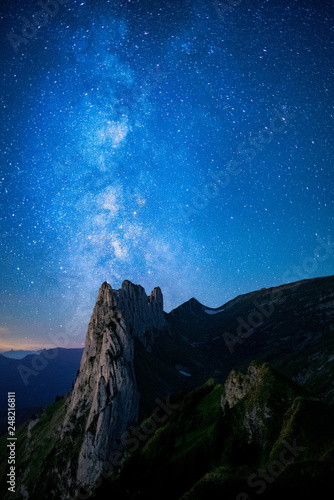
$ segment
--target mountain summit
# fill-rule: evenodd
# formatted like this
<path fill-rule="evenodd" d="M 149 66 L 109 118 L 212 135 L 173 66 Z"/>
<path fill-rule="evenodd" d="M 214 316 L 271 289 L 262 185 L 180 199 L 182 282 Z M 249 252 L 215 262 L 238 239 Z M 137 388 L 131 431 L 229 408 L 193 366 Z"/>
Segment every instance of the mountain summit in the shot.
<path fill-rule="evenodd" d="M 125 280 L 119 290 L 115 290 L 105 281 L 100 288 L 95 306 L 88 327 L 83 355 L 74 387 L 67 402 L 62 434 L 62 439 L 69 442 L 79 450 L 76 477 L 77 482 L 85 487 L 93 485 L 101 473 L 111 450 L 115 448 L 117 440 L 129 426 L 137 422 L 140 396 L 138 390 L 134 367 L 134 343 L 137 338 L 145 350 L 150 351 L 154 338 L 167 328 L 163 310 L 163 298 L 160 288 L 156 287 L 148 297 L 144 288 Z M 77 439 L 72 435 L 78 435 Z"/>

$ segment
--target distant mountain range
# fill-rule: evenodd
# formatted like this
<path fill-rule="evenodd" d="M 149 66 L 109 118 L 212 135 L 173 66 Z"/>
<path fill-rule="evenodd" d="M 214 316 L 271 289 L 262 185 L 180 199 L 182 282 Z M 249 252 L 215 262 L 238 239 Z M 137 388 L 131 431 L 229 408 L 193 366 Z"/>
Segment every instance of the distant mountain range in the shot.
<path fill-rule="evenodd" d="M 261 499 L 278 499 L 285 495 L 304 499 L 324 496 L 324 488 L 333 487 L 334 459 L 333 407 L 334 399 L 333 377 L 334 369 L 334 276 L 302 281 L 240 295 L 217 309 L 207 308 L 193 298 L 167 314 L 163 312 L 163 298 L 160 288 L 155 288 L 148 297 L 141 286 L 125 281 L 117 291 L 106 282 L 101 286 L 89 324 L 79 370 L 75 378 L 76 368 L 81 353 L 76 350 L 59 350 L 59 355 L 36 376 L 30 374 L 24 404 L 41 403 L 40 392 L 63 394 L 70 390 L 70 375 L 75 382 L 70 393 L 50 406 L 32 422 L 23 425 L 17 434 L 23 450 L 18 460 L 18 490 L 25 499 L 113 498 L 118 499 L 161 498 L 189 500 L 228 498 L 247 500 L 261 493 Z M 15 371 L 20 361 L 0 357 L 0 370 L 5 373 L 4 363 L 16 363 Z M 1 453 L 0 477 L 4 477 L 7 468 Z M 62 387 L 59 378 L 63 369 L 68 375 Z M 8 376 L 4 387 L 15 391 Z M 39 387 L 33 395 L 33 379 Z M 5 444 L 6 435 L 0 442 Z"/>
<path fill-rule="evenodd" d="M 30 351 L 24 350 L 16 350 L 12 349 L 9 351 L 5 351 L 0 353 L 2 356 L 13 359 L 22 359 L 26 356 L 28 355 L 39 354 L 43 351 L 41 350 L 35 350 Z"/>
<path fill-rule="evenodd" d="M 21 359 L 10 358 L 0 354 L 0 377 L 2 389 L 0 393 L 0 433 L 4 433 L 7 428 L 7 392 L 16 392 L 16 423 L 20 424 L 41 408 L 55 401 L 57 395 L 63 395 L 70 391 L 80 365 L 83 349 L 70 349 L 58 348 L 43 351 L 39 354 L 29 354 Z"/>

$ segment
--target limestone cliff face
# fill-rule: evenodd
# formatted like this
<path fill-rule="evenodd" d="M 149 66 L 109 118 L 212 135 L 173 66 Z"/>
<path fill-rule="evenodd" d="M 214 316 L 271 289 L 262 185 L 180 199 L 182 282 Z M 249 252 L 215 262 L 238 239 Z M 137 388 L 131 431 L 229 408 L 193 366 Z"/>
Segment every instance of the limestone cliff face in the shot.
<path fill-rule="evenodd" d="M 89 323 L 84 350 L 78 375 L 67 405 L 67 409 L 63 427 L 62 438 L 67 440 L 80 431 L 80 448 L 76 478 L 77 484 L 92 486 L 106 466 L 110 452 L 115 448 L 117 441 L 130 425 L 136 422 L 138 415 L 139 397 L 133 363 L 134 357 L 134 339 L 138 338 L 149 351 L 156 335 L 166 328 L 163 307 L 163 298 L 160 288 L 155 288 L 148 298 L 143 288 L 128 281 L 124 281 L 120 290 L 114 290 L 106 281 L 100 288 L 95 306 Z M 78 443 L 73 442 L 74 447 Z"/>
<path fill-rule="evenodd" d="M 255 393 L 259 390 L 262 381 L 265 374 L 263 368 L 259 366 L 250 364 L 246 374 L 236 370 L 232 370 L 228 378 L 225 383 L 225 390 L 221 400 L 221 405 L 224 411 L 226 407 L 232 408 L 244 398 L 248 399 L 244 412 L 243 427 L 245 430 L 248 443 L 255 443 L 265 445 L 266 423 L 266 419 L 270 418 L 271 412 L 265 403 L 260 405 Z M 252 394 L 256 396 L 251 398 Z"/>
<path fill-rule="evenodd" d="M 245 437 L 249 444 L 254 443 L 264 448 L 268 445 L 273 429 L 279 429 L 282 425 L 286 413 L 297 396 L 301 395 L 301 389 L 293 383 L 274 370 L 267 364 L 250 363 L 246 374 L 236 370 L 232 370 L 225 383 L 225 390 L 221 400 L 221 405 L 224 412 L 229 409 L 231 409 L 239 403 L 243 406 L 242 412 L 243 418 L 242 426 L 245 432 Z"/>
<path fill-rule="evenodd" d="M 225 383 L 225 390 L 221 401 L 221 405 L 224 409 L 226 402 L 230 408 L 240 401 L 244 397 L 245 397 L 254 386 L 259 383 L 261 376 L 261 371 L 258 366 L 250 365 L 246 374 L 236 370 L 232 370 L 228 378 Z"/>

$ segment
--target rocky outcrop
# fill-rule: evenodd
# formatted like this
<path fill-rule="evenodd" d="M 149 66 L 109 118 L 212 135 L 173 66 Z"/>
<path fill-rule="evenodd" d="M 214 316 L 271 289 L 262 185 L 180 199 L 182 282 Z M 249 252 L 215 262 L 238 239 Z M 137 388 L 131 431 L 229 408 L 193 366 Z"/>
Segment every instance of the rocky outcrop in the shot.
<path fill-rule="evenodd" d="M 226 404 L 231 408 L 250 392 L 250 390 L 258 383 L 260 379 L 261 373 L 260 367 L 255 365 L 250 365 L 246 374 L 243 373 L 237 370 L 232 370 L 228 378 L 225 383 L 225 390 L 221 400 L 221 405 L 224 410 Z"/>
<path fill-rule="evenodd" d="M 302 389 L 292 382 L 277 372 L 265 363 L 261 364 L 253 361 L 249 366 L 247 373 L 243 373 L 237 370 L 232 370 L 225 383 L 224 390 L 221 400 L 221 405 L 224 413 L 234 408 L 239 402 L 242 407 L 241 413 L 243 417 L 242 427 L 245 433 L 245 438 L 249 444 L 254 443 L 264 448 L 267 446 L 270 441 L 269 437 L 274 429 L 280 428 L 287 412 L 296 397 L 303 394 Z"/>
<path fill-rule="evenodd" d="M 120 438 L 129 426 L 137 421 L 138 416 L 139 396 L 134 369 L 134 344 L 135 338 L 139 339 L 146 349 L 150 350 L 155 336 L 166 327 L 163 309 L 163 298 L 160 288 L 155 288 L 148 298 L 143 287 L 124 281 L 120 290 L 114 290 L 106 281 L 100 288 L 95 306 L 89 323 L 84 350 L 78 375 L 73 389 L 68 401 L 62 436 L 62 440 L 73 440 L 73 446 L 80 447 L 76 476 L 73 480 L 79 485 L 89 488 L 93 486 L 104 468 L 106 469 L 110 452 L 116 448 Z M 72 437 L 78 435 L 77 441 Z"/>
<path fill-rule="evenodd" d="M 224 390 L 221 401 L 223 411 L 233 408 L 235 405 L 245 398 L 249 399 L 248 400 L 244 410 L 243 427 L 246 433 L 246 438 L 249 443 L 255 443 L 263 445 L 265 439 L 266 419 L 270 418 L 271 412 L 266 404 L 259 404 L 256 396 L 251 398 L 252 393 L 258 392 L 266 372 L 265 367 L 253 363 L 249 367 L 247 373 L 245 374 L 237 370 L 232 370 L 225 383 Z"/>

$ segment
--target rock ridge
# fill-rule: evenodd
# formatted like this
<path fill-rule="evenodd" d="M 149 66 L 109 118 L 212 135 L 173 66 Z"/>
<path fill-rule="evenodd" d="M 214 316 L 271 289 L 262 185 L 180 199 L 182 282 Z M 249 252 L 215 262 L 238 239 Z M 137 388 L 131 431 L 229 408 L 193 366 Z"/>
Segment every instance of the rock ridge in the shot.
<path fill-rule="evenodd" d="M 75 481 L 77 485 L 92 487 L 105 467 L 111 450 L 115 449 L 120 436 L 138 419 L 139 395 L 134 368 L 134 344 L 135 338 L 139 339 L 147 351 L 151 349 L 155 336 L 167 329 L 163 308 L 163 298 L 160 288 L 155 288 L 148 297 L 144 288 L 125 280 L 119 290 L 114 290 L 109 283 L 105 282 L 101 285 L 88 327 L 85 344 L 79 371 L 72 391 L 68 399 L 62 434 L 62 439 L 71 440 L 74 447 L 80 445 L 80 449 Z M 73 434 L 80 435 L 80 443 L 73 438 Z"/>

